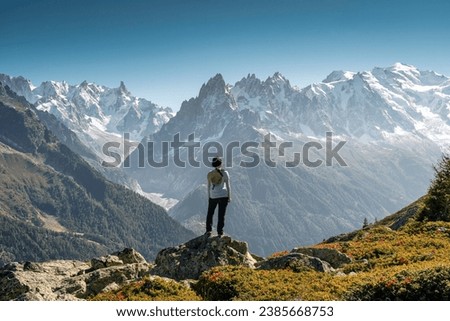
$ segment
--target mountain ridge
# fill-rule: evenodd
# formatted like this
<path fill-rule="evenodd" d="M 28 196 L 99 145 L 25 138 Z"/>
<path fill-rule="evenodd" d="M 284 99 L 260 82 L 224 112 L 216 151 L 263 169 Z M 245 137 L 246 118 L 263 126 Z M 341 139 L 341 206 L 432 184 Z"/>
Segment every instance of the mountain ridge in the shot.
<path fill-rule="evenodd" d="M 278 71 L 263 81 L 251 73 L 232 85 L 227 84 L 221 74 L 217 74 L 201 86 L 197 100 L 202 101 L 207 97 L 232 97 L 231 101 L 208 102 L 209 106 L 219 106 L 223 103 L 233 109 L 242 112 L 247 109 L 255 114 L 260 125 L 272 131 L 285 131 L 318 137 L 325 131 L 332 131 L 338 135 L 355 138 L 365 141 L 382 141 L 406 132 L 429 138 L 439 143 L 442 148 L 447 148 L 449 125 L 450 78 L 432 71 L 423 71 L 411 65 L 396 63 L 392 66 L 384 68 L 376 67 L 369 71 L 358 72 L 342 71 L 333 71 L 323 81 L 300 88 L 291 85 L 288 79 Z M 79 135 L 84 135 L 90 122 L 105 132 L 122 135 L 126 132 L 130 133 L 132 139 L 139 141 L 144 137 L 158 132 L 175 114 L 169 109 L 164 109 L 144 99 L 133 97 L 122 81 L 118 88 L 112 89 L 85 81 L 78 85 L 70 85 L 65 82 L 46 81 L 37 87 L 23 77 L 10 77 L 0 73 L 0 80 L 29 101 L 37 104 L 37 108 L 55 114 L 67 126 Z M 200 106 L 193 108 L 192 99 L 184 101 L 177 114 L 199 114 Z M 126 109 L 119 112 L 118 119 L 105 119 L 111 111 L 121 106 Z M 71 112 L 74 108 L 79 108 L 93 119 L 87 121 L 79 114 Z M 358 121 L 347 122 L 359 112 L 366 118 L 359 117 Z M 100 139 L 94 131 L 90 140 Z M 151 118 L 142 117 L 144 112 L 150 113 Z M 89 139 L 85 137 L 81 140 L 89 146 Z M 58 103 L 51 101 L 56 98 Z M 371 100 L 375 101 L 367 105 Z M 109 139 L 115 139 L 109 135 Z"/>

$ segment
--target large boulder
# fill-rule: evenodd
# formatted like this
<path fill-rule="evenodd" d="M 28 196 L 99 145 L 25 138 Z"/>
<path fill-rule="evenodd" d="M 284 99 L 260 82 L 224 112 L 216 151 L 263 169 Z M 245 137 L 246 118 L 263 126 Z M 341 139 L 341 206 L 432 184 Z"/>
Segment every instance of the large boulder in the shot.
<path fill-rule="evenodd" d="M 295 272 L 299 272 L 312 269 L 321 272 L 330 272 L 334 271 L 330 264 L 316 257 L 312 257 L 301 253 L 290 253 L 285 255 L 277 257 L 270 258 L 256 264 L 256 269 L 266 270 L 270 270 L 287 269 L 291 270 Z"/>
<path fill-rule="evenodd" d="M 310 256 L 315 257 L 327 262 L 334 268 L 339 268 L 346 264 L 351 263 L 351 258 L 345 254 L 338 251 L 338 250 L 327 248 L 300 247 L 292 249 L 291 253 L 301 253 Z"/>
<path fill-rule="evenodd" d="M 253 268 L 256 262 L 255 258 L 248 252 L 248 246 L 246 242 L 236 241 L 227 236 L 219 237 L 209 237 L 205 235 L 191 240 L 184 244 L 174 247 L 164 249 L 158 253 L 155 262 L 156 266 L 151 273 L 157 275 L 170 278 L 177 280 L 198 279 L 201 273 L 215 266 L 234 265 L 240 265 Z"/>
<path fill-rule="evenodd" d="M 91 269 L 94 270 L 114 266 L 118 266 L 126 264 L 146 263 L 145 258 L 139 253 L 133 249 L 127 248 L 122 251 L 118 252 L 108 255 L 97 258 L 91 259 Z"/>
<path fill-rule="evenodd" d="M 126 250 L 91 260 L 91 263 L 71 260 L 58 260 L 39 263 L 30 262 L 9 264 L 0 269 L 0 300 L 43 300 L 47 301 L 58 300 L 82 300 L 104 291 L 113 290 L 131 281 L 139 279 L 148 274 L 152 265 L 146 262 L 139 253 L 131 249 Z"/>

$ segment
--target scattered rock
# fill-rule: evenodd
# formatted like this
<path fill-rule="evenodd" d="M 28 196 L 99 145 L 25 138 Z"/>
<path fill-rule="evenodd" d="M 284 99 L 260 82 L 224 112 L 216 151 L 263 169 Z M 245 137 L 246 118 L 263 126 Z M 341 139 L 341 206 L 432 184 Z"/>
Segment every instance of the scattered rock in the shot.
<path fill-rule="evenodd" d="M 132 264 L 127 264 L 119 266 L 114 266 L 96 270 L 83 276 L 82 279 L 86 284 L 86 288 L 84 292 L 79 293 L 78 297 L 85 298 L 108 290 L 112 284 L 121 285 L 128 283 L 130 281 L 134 281 L 143 277 L 149 274 L 150 265 L 146 263 L 134 263 Z"/>
<path fill-rule="evenodd" d="M 312 269 L 321 272 L 330 272 L 334 271 L 330 264 L 318 258 L 309 256 L 301 253 L 289 253 L 289 254 L 277 257 L 271 258 L 256 264 L 256 268 L 261 270 L 284 269 L 290 269 L 295 272 L 299 272 L 303 271 L 307 269 Z"/>
<path fill-rule="evenodd" d="M 78 261 L 58 260 L 41 263 L 33 263 L 29 262 L 23 263 L 16 263 L 8 264 L 0 270 L 0 300 L 18 300 L 22 301 L 37 300 L 77 300 L 78 298 L 71 294 L 61 290 L 64 286 L 65 280 L 70 279 L 81 270 L 91 267 L 84 262 Z"/>
<path fill-rule="evenodd" d="M 120 260 L 117 256 L 113 255 L 106 255 L 108 256 L 104 256 L 97 258 L 93 258 L 91 261 L 91 271 L 95 271 L 94 270 L 106 268 L 106 267 L 119 266 L 124 264 L 122 260 Z"/>
<path fill-rule="evenodd" d="M 159 252 L 155 261 L 156 266 L 151 273 L 157 275 L 170 278 L 177 280 L 197 279 L 201 273 L 215 266 L 232 265 L 241 265 L 253 268 L 256 261 L 248 251 L 248 247 L 247 243 L 234 240 L 227 236 L 220 237 L 208 237 L 204 235 L 191 240 L 184 244 L 178 246 L 165 249 Z"/>
<path fill-rule="evenodd" d="M 116 255 L 119 259 L 123 261 L 124 264 L 144 263 L 147 263 L 144 257 L 139 253 L 133 249 L 129 248 L 127 248 L 122 251 L 118 252 L 112 255 Z"/>
<path fill-rule="evenodd" d="M 98 258 L 91 259 L 91 271 L 95 270 L 114 266 L 118 266 L 126 264 L 133 264 L 146 263 L 145 258 L 139 253 L 133 249 L 127 248 L 122 251 L 118 252 Z"/>
<path fill-rule="evenodd" d="M 345 254 L 338 251 L 338 250 L 326 248 L 314 248 L 301 247 L 295 248 L 290 253 L 300 253 L 315 257 L 327 262 L 334 268 L 339 268 L 346 264 L 351 263 L 351 258 Z"/>
<path fill-rule="evenodd" d="M 57 260 L 40 263 L 30 262 L 9 264 L 0 269 L 0 300 L 44 300 L 48 301 L 57 300 L 82 300 L 104 291 L 115 289 L 124 284 L 139 279 L 148 274 L 151 267 L 139 253 L 131 249 L 126 250 L 91 260 L 91 264 L 86 262 L 70 260 Z"/>
<path fill-rule="evenodd" d="M 25 262 L 23 266 L 23 270 L 25 271 L 42 272 L 44 272 L 43 271 L 40 265 L 36 263 L 30 262 Z"/>

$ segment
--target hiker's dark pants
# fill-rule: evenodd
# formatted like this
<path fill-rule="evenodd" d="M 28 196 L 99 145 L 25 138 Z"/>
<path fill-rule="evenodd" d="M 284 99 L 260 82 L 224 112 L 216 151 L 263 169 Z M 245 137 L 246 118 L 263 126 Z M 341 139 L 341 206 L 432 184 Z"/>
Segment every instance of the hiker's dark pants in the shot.
<path fill-rule="evenodd" d="M 209 198 L 208 210 L 206 222 L 206 231 L 211 233 L 212 229 L 212 225 L 213 217 L 215 210 L 218 204 L 218 219 L 217 230 L 218 234 L 222 234 L 223 232 L 225 214 L 227 205 L 228 205 L 228 198 L 220 198 L 212 199 L 214 198 Z"/>

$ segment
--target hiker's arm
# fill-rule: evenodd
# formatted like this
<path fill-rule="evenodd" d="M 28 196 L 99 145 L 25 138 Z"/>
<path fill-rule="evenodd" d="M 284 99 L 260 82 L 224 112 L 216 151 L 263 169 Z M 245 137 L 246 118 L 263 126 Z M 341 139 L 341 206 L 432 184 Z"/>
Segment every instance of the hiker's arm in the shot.
<path fill-rule="evenodd" d="M 209 178 L 207 181 L 207 188 L 208 194 L 208 198 L 211 198 L 210 193 L 210 186 L 211 184 Z"/>
<path fill-rule="evenodd" d="M 227 175 L 226 185 L 228 193 L 228 200 L 230 203 L 231 199 L 231 187 L 229 175 Z"/>

